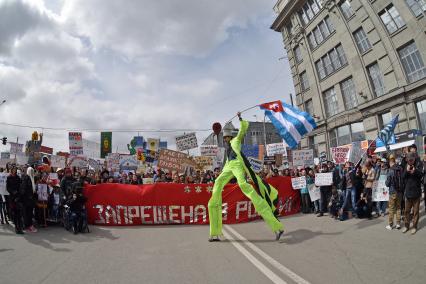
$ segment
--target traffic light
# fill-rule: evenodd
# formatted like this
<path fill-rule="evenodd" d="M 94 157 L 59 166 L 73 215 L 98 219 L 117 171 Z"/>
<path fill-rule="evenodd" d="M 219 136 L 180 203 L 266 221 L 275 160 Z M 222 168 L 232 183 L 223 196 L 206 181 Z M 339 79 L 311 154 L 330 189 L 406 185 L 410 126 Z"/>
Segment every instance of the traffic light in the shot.
<path fill-rule="evenodd" d="M 7 144 L 7 137 L 3 137 L 2 140 L 2 144 L 5 145 Z"/>

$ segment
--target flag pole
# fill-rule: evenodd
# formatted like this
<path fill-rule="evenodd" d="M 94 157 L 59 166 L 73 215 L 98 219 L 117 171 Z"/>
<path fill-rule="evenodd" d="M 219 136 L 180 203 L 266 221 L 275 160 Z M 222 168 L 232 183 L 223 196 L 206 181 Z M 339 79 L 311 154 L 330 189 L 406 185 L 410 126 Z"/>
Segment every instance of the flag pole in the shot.
<path fill-rule="evenodd" d="M 245 109 L 241 111 L 238 112 L 243 113 L 247 111 L 255 108 L 259 106 L 260 105 L 256 105 Z M 235 114 L 232 118 L 227 121 L 226 121 L 225 125 L 231 121 L 238 116 L 236 115 Z"/>

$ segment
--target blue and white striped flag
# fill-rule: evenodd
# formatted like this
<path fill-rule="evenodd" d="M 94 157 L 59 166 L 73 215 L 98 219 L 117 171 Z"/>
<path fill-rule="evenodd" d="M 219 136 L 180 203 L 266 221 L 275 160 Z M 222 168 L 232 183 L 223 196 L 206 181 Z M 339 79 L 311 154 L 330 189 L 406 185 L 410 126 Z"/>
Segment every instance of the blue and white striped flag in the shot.
<path fill-rule="evenodd" d="M 317 126 L 314 119 L 307 113 L 302 111 L 297 108 L 287 104 L 281 101 L 277 101 L 273 102 L 260 105 L 261 109 L 265 110 L 265 114 L 270 120 L 274 126 L 277 130 L 279 134 L 291 149 L 296 149 L 298 144 L 303 136 L 313 131 Z"/>
<path fill-rule="evenodd" d="M 397 124 L 398 124 L 399 116 L 400 115 L 397 115 L 378 133 L 378 137 L 382 140 L 387 148 L 391 139 L 394 134 L 394 130 Z"/>

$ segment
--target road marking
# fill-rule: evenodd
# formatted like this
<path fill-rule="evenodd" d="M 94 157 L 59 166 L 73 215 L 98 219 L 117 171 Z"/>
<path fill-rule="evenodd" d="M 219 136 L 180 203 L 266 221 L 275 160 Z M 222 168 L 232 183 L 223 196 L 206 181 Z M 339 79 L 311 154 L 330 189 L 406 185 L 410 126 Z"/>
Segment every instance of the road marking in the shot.
<path fill-rule="evenodd" d="M 230 234 L 224 230 L 223 229 L 223 233 L 226 238 L 231 241 L 232 245 L 234 245 L 236 249 L 240 251 L 247 259 L 267 277 L 274 283 L 277 284 L 288 284 L 285 281 L 268 268 L 262 263 L 246 249 L 243 246 L 236 242 Z"/>
<path fill-rule="evenodd" d="M 233 229 L 228 225 L 224 225 L 224 227 L 240 240 L 242 241 L 255 252 L 268 262 L 274 267 L 280 271 L 285 275 L 294 281 L 299 284 L 310 284 L 310 282 L 309 282 L 298 275 L 271 257 L 252 243 L 245 238 L 243 236 Z"/>

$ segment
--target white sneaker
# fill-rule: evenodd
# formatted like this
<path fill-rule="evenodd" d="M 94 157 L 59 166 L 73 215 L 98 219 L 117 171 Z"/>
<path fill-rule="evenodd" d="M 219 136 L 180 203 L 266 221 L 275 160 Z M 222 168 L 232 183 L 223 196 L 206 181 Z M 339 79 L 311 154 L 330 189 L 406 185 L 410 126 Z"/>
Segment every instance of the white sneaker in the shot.
<path fill-rule="evenodd" d="M 403 228 L 402 233 L 406 233 L 408 230 L 407 226 L 406 228 L 405 226 L 404 229 Z"/>
<path fill-rule="evenodd" d="M 387 225 L 385 228 L 388 230 L 392 230 L 393 228 L 391 225 Z"/>
<path fill-rule="evenodd" d="M 412 228 L 411 233 L 412 235 L 416 234 L 417 230 L 416 228 Z"/>
<path fill-rule="evenodd" d="M 397 231 L 398 230 L 402 227 L 398 224 L 396 226 Z"/>

